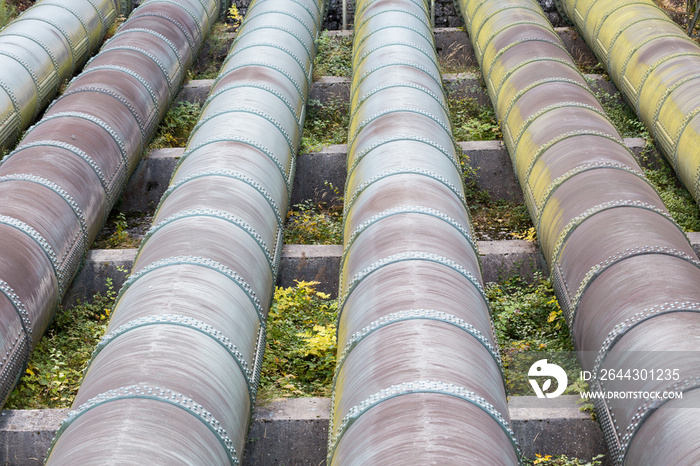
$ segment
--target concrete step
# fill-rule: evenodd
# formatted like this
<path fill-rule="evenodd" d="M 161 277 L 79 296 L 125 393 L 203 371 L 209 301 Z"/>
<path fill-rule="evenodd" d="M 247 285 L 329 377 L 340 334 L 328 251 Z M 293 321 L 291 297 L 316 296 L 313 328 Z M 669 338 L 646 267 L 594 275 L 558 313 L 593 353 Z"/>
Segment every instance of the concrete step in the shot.
<path fill-rule="evenodd" d="M 315 288 L 336 298 L 338 292 L 340 263 L 343 249 L 341 245 L 285 245 L 283 249 L 277 286 L 288 287 L 295 285 L 295 280 L 314 281 L 320 282 Z M 97 293 L 104 295 L 110 285 L 112 290 L 118 291 L 128 276 L 136 256 L 137 249 L 92 249 L 88 254 L 79 273 L 67 291 L 63 300 L 63 306 L 72 306 L 78 301 L 84 302 Z M 532 277 L 536 271 L 544 272 L 546 268 L 544 261 L 535 243 L 519 240 L 477 242 L 483 267 L 484 282 L 496 282 L 511 276 Z"/>
<path fill-rule="evenodd" d="M 265 466 L 275 464 L 316 466 L 325 464 L 330 408 L 330 398 L 302 398 L 294 399 L 276 400 L 256 408 L 242 462 L 249 466 Z M 509 401 L 511 424 L 524 455 L 529 458 L 535 458 L 535 454 L 565 455 L 588 460 L 598 454 L 607 453 L 601 429 L 588 413 L 580 411 L 577 404 L 578 396 L 566 395 L 553 399 L 540 399 L 530 396 L 511 397 Z M 19 466 L 39 465 L 43 463 L 52 438 L 68 410 L 57 409 L 53 410 L 3 410 L 0 414 L 0 464 Z"/>
<path fill-rule="evenodd" d="M 474 72 L 443 75 L 443 81 L 449 98 L 473 98 L 483 105 L 490 106 L 490 101 L 483 85 L 474 51 L 465 31 L 461 28 L 436 28 L 434 32 L 436 50 L 441 60 L 449 59 L 453 64 L 474 69 Z M 325 76 L 314 82 L 308 98 L 325 103 L 333 99 L 349 100 L 350 78 Z M 555 28 L 569 53 L 580 66 L 592 67 L 598 62 L 588 47 L 573 28 Z M 204 80 L 192 80 L 183 86 L 176 100 L 200 103 L 205 101 L 214 82 L 213 78 Z M 585 76 L 595 90 L 601 90 L 613 95 L 618 95 L 616 88 L 605 76 L 589 74 Z M 352 34 L 352 31 L 328 31 L 330 35 L 340 36 Z"/>
<path fill-rule="evenodd" d="M 346 177 L 346 145 L 333 145 L 316 152 L 308 154 L 300 154 L 297 158 L 297 165 L 290 206 L 306 201 L 337 203 L 342 202 L 327 183 L 338 189 L 338 196 L 343 197 Z M 476 172 L 476 177 L 478 188 L 487 191 L 493 201 L 504 200 L 523 202 L 522 192 L 513 172 L 510 157 L 504 145 L 499 141 L 459 142 L 460 147 L 469 160 L 469 164 Z M 185 150 L 181 148 L 154 150 L 140 162 L 131 178 L 117 207 L 123 212 L 153 212 L 168 185 L 177 160 Z M 624 142 L 638 157 L 646 143 L 642 138 L 627 138 Z"/>

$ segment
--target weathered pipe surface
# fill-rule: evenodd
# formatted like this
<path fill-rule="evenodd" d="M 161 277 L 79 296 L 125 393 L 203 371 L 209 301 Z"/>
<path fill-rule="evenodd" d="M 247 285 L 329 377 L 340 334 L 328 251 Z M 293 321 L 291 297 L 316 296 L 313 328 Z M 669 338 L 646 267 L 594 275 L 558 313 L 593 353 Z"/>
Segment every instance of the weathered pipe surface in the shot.
<path fill-rule="evenodd" d="M 655 140 L 683 183 L 699 203 L 700 199 L 700 112 L 700 47 L 651 0 L 636 0 L 632 2 L 625 0 L 563 0 L 562 4 L 567 14 L 608 72 L 631 106 L 653 135 Z"/>
<path fill-rule="evenodd" d="M 357 3 L 353 57 L 353 73 L 345 203 L 344 245 L 339 292 L 338 356 L 329 433 L 328 465 L 407 464 L 518 464 L 519 451 L 509 424 L 503 375 L 482 280 L 479 261 L 464 196 L 458 149 L 453 138 L 430 26 L 427 2 L 406 0 L 370 0 Z"/>
<path fill-rule="evenodd" d="M 582 367 L 595 375 L 590 389 L 617 392 L 630 390 L 683 392 L 683 400 L 648 400 L 632 397 L 618 400 L 596 399 L 596 409 L 613 459 L 619 464 L 700 464 L 700 418 L 686 406 L 698 405 L 700 362 L 696 352 L 700 333 L 700 264 L 686 236 L 672 218 L 591 91 L 538 5 L 533 1 L 462 0 L 461 9 L 495 109 L 503 127 L 504 139 L 509 151 L 544 253 L 560 304 L 565 313 Z M 679 378 L 639 381 L 632 385 L 625 379 L 603 380 L 602 374 L 607 369 L 657 367 L 672 360 L 672 367 L 679 369 Z M 620 22 L 609 31 L 615 36 L 624 31 Z M 638 357 L 657 359 L 668 351 L 677 351 L 658 362 Z M 605 16 L 607 6 L 592 14 Z M 633 49 L 618 49 L 633 54 Z"/>
<path fill-rule="evenodd" d="M 262 0 L 252 3 L 182 156 L 155 215 L 154 224 L 138 251 L 132 274 L 119 293 L 107 332 L 94 353 L 73 407 L 56 438 L 47 464 L 239 464 L 256 396 L 265 342 L 265 324 L 279 267 L 282 247 L 282 229 L 289 198 L 311 76 L 319 25 L 323 17 L 323 5 L 312 0 Z"/>
<path fill-rule="evenodd" d="M 3 358 L 0 368 L 0 400 L 4 402 L 24 369 L 31 351 L 51 321 L 55 309 L 126 181 L 138 162 L 145 146 L 178 90 L 186 70 L 196 55 L 220 8 L 214 0 L 150 0 L 141 6 L 70 84 L 62 96 L 52 104 L 41 121 L 31 128 L 15 150 L 5 158 L 0 168 L 0 339 L 0 348 Z"/>
<path fill-rule="evenodd" d="M 119 15 L 129 15 L 132 2 L 116 0 L 43 0 L 33 5 L 3 29 L 0 34 L 0 148 L 8 148 L 34 120 L 50 101 L 64 81 L 73 75 L 99 47 L 108 29 L 112 26 Z"/>

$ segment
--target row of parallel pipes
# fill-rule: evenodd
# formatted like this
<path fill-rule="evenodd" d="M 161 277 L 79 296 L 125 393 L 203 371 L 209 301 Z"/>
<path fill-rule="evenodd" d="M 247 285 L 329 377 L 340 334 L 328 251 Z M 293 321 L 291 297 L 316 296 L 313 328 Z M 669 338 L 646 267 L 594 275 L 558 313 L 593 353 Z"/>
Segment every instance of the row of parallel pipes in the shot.
<path fill-rule="evenodd" d="M 324 4 L 311 0 L 259 0 L 252 3 L 177 166 L 170 185 L 158 206 L 153 225 L 140 247 L 131 275 L 118 295 L 107 332 L 92 357 L 71 411 L 57 434 L 47 464 L 239 464 L 254 406 L 265 342 L 265 326 L 281 257 L 283 226 L 293 180 L 295 160 L 305 116 L 305 106 L 312 79 L 312 66 Z"/>
<path fill-rule="evenodd" d="M 114 24 L 117 16 L 130 14 L 132 2 L 115 0 L 42 0 L 29 8 L 0 32 L 0 148 L 8 148 L 36 118 L 54 96 L 62 83 L 80 69 L 86 61 L 100 46 L 106 33 Z"/>
<path fill-rule="evenodd" d="M 700 421 L 691 407 L 700 403 L 700 360 L 695 356 L 700 335 L 700 264 L 685 234 L 673 220 L 607 116 L 538 5 L 532 0 L 461 0 L 461 10 L 511 157 L 545 256 L 560 305 L 564 311 L 582 367 L 595 375 L 590 389 L 606 392 L 653 391 L 682 393 L 682 400 L 632 398 L 595 400 L 596 412 L 606 437 L 612 459 L 618 464 L 690 465 L 700 463 Z M 607 37 L 619 37 L 617 53 L 636 57 L 627 70 L 639 77 L 648 75 L 651 68 L 640 65 L 641 58 L 623 37 L 623 24 L 630 19 L 610 21 L 607 28 L 595 28 Z M 680 376 L 634 382 L 623 379 L 605 380 L 599 376 L 607 369 L 640 369 L 644 368 L 677 369 Z M 611 16 L 612 8 L 587 8 L 590 18 Z M 666 86 L 649 79 L 649 91 L 665 94 Z M 637 21 L 645 21 L 646 16 L 635 12 Z M 652 36 L 659 29 L 649 29 Z"/>
<path fill-rule="evenodd" d="M 4 159 L 0 169 L 0 284 L 0 348 L 3 358 L 0 368 L 0 401 L 4 402 L 26 366 L 30 353 L 48 326 L 56 308 L 129 176 L 138 163 L 145 147 L 178 90 L 187 69 L 195 58 L 222 6 L 215 0 L 149 0 L 139 7 L 77 77 L 73 79 L 62 96 L 53 103 L 39 122 L 29 130 L 16 149 Z"/>
<path fill-rule="evenodd" d="M 650 131 L 658 146 L 696 201 L 700 202 L 700 100 L 700 47 L 651 0 L 604 0 L 561 0 L 562 7 L 608 72 L 610 76 L 638 116 Z"/>
<path fill-rule="evenodd" d="M 454 140 L 435 51 L 428 2 L 415 0 L 367 0 L 357 2 L 351 94 L 343 253 L 339 295 L 338 352 L 329 433 L 327 465 L 408 464 L 518 464 L 520 451 L 510 429 L 503 375 L 480 270 L 480 262 L 465 201 L 459 152 Z"/>

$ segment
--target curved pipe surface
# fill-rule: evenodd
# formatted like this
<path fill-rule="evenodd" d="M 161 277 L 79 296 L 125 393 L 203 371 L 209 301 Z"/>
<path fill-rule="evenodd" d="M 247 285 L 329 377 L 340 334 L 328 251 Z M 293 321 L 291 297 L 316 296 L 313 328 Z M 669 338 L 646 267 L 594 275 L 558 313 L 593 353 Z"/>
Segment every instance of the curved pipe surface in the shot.
<path fill-rule="evenodd" d="M 30 353 L 51 321 L 54 311 L 130 174 L 136 166 L 147 143 L 176 93 L 187 69 L 196 55 L 219 10 L 219 4 L 212 0 L 150 0 L 142 5 L 87 65 L 83 73 L 73 79 L 63 95 L 52 104 L 41 121 L 31 128 L 15 150 L 5 158 L 0 166 L 0 265 L 0 351 L 4 356 L 0 369 L 0 400 L 4 403 L 26 365 Z M 151 16 L 152 11 L 164 16 Z"/>
<path fill-rule="evenodd" d="M 106 33 L 119 14 L 128 14 L 131 2 L 121 2 L 110 0 L 43 0 L 29 8 L 0 32 L 0 110 L 0 149 L 8 148 L 35 119 L 58 90 L 60 85 L 77 71 L 100 45 Z M 129 8 L 125 11 L 127 3 Z"/>
<path fill-rule="evenodd" d="M 72 409 L 57 435 L 47 464 L 148 464 L 239 464 L 255 400 L 265 342 L 265 324 L 274 289 L 282 247 L 282 229 L 293 179 L 295 160 L 312 73 L 318 27 L 323 18 L 322 5 L 312 0 L 260 0 L 252 3 L 175 171 L 155 215 L 154 224 L 141 245 L 131 275 L 118 295 L 107 332 L 93 355 Z"/>
<path fill-rule="evenodd" d="M 465 202 L 459 153 L 454 141 L 435 51 L 427 1 L 368 0 L 358 3 L 355 18 L 355 32 L 345 207 L 344 242 L 339 295 L 338 352 L 330 426 L 327 464 L 518 464 L 519 452 L 509 421 L 500 358 L 493 336 L 489 307 L 482 285 L 478 252 L 473 239 L 469 215 Z"/>
<path fill-rule="evenodd" d="M 625 0 L 562 0 L 563 7 L 595 54 L 605 66 L 616 85 L 652 134 L 658 146 L 696 201 L 700 202 L 700 120 L 700 47 L 651 0 L 636 0 L 632 2 Z"/>
<path fill-rule="evenodd" d="M 540 8 L 534 1 L 463 0 L 460 7 L 497 115 L 540 242 L 541 248 L 549 265 L 557 297 L 567 319 L 582 367 L 597 376 L 607 369 L 650 367 L 670 362 L 680 370 L 680 381 L 648 380 L 633 386 L 638 391 L 678 391 L 686 395 L 679 401 L 656 400 L 652 402 L 639 398 L 594 400 L 612 458 L 619 464 L 698 464 L 700 457 L 697 436 L 680 436 L 677 432 L 698 432 L 700 425 L 692 410 L 678 409 L 698 401 L 699 359 L 695 354 L 700 327 L 700 264 L 686 236 L 670 215 L 602 108 Z M 591 390 L 630 391 L 629 381 L 595 379 Z"/>

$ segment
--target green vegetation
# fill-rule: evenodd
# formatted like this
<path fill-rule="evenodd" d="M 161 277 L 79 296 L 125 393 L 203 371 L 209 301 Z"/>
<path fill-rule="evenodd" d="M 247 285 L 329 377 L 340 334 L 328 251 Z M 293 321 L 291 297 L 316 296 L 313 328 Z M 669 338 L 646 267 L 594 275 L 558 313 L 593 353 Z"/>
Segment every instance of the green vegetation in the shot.
<path fill-rule="evenodd" d="M 350 122 L 349 107 L 349 102 L 336 98 L 324 103 L 314 99 L 308 101 L 307 112 L 299 153 L 306 153 L 316 151 L 328 145 L 341 144 L 347 143 L 348 131 Z"/>
<path fill-rule="evenodd" d="M 108 291 L 105 296 L 95 295 L 92 300 L 67 309 L 59 308 L 50 327 L 39 342 L 30 359 L 26 371 L 19 384 L 11 394 L 5 408 L 10 409 L 30 409 L 67 408 L 71 406 L 81 382 L 84 370 L 95 347 L 105 332 L 115 294 L 111 286 L 111 281 L 108 281 Z"/>
<path fill-rule="evenodd" d="M 328 31 L 324 31 L 321 35 L 317 42 L 317 52 L 314 63 L 313 75 L 314 81 L 323 76 L 349 77 L 352 73 L 352 55 L 353 35 L 344 36 L 338 35 L 331 35 Z"/>
<path fill-rule="evenodd" d="M 149 146 L 149 150 L 173 147 L 184 147 L 188 139 L 191 132 L 198 120 L 201 112 L 201 105 L 197 103 L 183 102 L 178 102 L 171 106 L 168 112 L 157 129 L 156 133 Z"/>
<path fill-rule="evenodd" d="M 325 203 L 314 203 L 308 200 L 303 203 L 295 205 L 288 213 L 284 233 L 284 244 L 324 244 L 328 245 L 335 244 L 342 244 L 343 233 L 342 224 L 342 206 L 329 205 Z"/>
<path fill-rule="evenodd" d="M 335 340 L 337 307 L 337 300 L 331 300 L 329 295 L 316 291 L 314 287 L 318 282 L 300 282 L 295 287 L 283 288 L 276 288 L 274 299 L 268 315 L 267 340 L 258 395 L 260 401 L 283 397 L 329 396 L 331 391 L 331 383 L 335 367 L 336 344 Z"/>
<path fill-rule="evenodd" d="M 126 214 L 114 209 L 110 214 L 105 226 L 96 239 L 93 248 L 98 249 L 120 249 L 137 248 L 148 230 L 151 226 L 152 222 L 152 215 L 146 215 L 139 213 L 130 213 Z"/>
<path fill-rule="evenodd" d="M 591 461 L 587 461 L 576 458 L 571 458 L 564 455 L 554 457 L 551 455 L 544 455 L 536 454 L 536 458 L 534 460 L 524 459 L 524 465 L 553 466 L 598 466 L 602 464 L 603 454 L 593 457 Z"/>
<path fill-rule="evenodd" d="M 653 147 L 653 143 L 648 141 L 647 146 L 641 157 L 641 163 L 645 175 L 654 186 L 672 216 L 684 231 L 700 231 L 700 209 L 687 189 L 683 186 L 670 165 Z"/>
<path fill-rule="evenodd" d="M 16 6 L 11 3 L 9 3 L 5 0 L 0 0 L 0 28 L 4 27 L 18 16 L 19 12 Z"/>
<path fill-rule="evenodd" d="M 554 359 L 572 375 L 572 380 L 576 380 L 580 368 L 572 353 L 573 348 L 569 335 L 569 330 L 549 279 L 545 279 L 537 273 L 531 282 L 516 276 L 499 283 L 488 286 L 486 290 L 491 306 L 495 332 L 500 349 L 506 376 L 506 383 L 509 395 L 532 395 L 532 390 L 527 380 L 529 367 L 534 361 L 542 358 L 542 353 L 546 352 L 548 359 Z M 569 385 L 569 392 L 583 387 Z"/>
<path fill-rule="evenodd" d="M 595 93 L 597 98 L 601 103 L 607 115 L 608 115 L 620 134 L 624 138 L 631 138 L 635 137 L 646 138 L 650 137 L 643 123 L 639 121 L 636 115 L 626 103 L 622 99 L 619 93 L 612 95 L 602 90 Z"/>
<path fill-rule="evenodd" d="M 456 43 L 449 47 L 449 52 L 438 54 L 438 63 L 441 74 L 476 73 L 480 73 L 478 64 L 472 63 L 468 53 L 468 48 L 466 44 L 458 44 Z"/>
<path fill-rule="evenodd" d="M 498 120 L 492 107 L 479 104 L 475 99 L 471 98 L 455 99 L 452 98 L 448 101 L 453 130 L 453 134 L 456 141 L 498 140 L 502 138 L 502 133 Z"/>
<path fill-rule="evenodd" d="M 231 17 L 231 10 L 235 8 L 234 5 L 229 11 L 229 15 L 226 22 L 217 22 L 212 28 L 205 46 L 205 52 L 201 53 L 196 62 L 192 70 L 188 72 L 187 81 L 199 79 L 213 79 L 217 77 L 220 71 L 222 65 L 226 58 L 229 46 L 233 40 L 234 34 L 240 24 L 240 16 L 237 9 L 235 11 L 235 19 Z"/>

